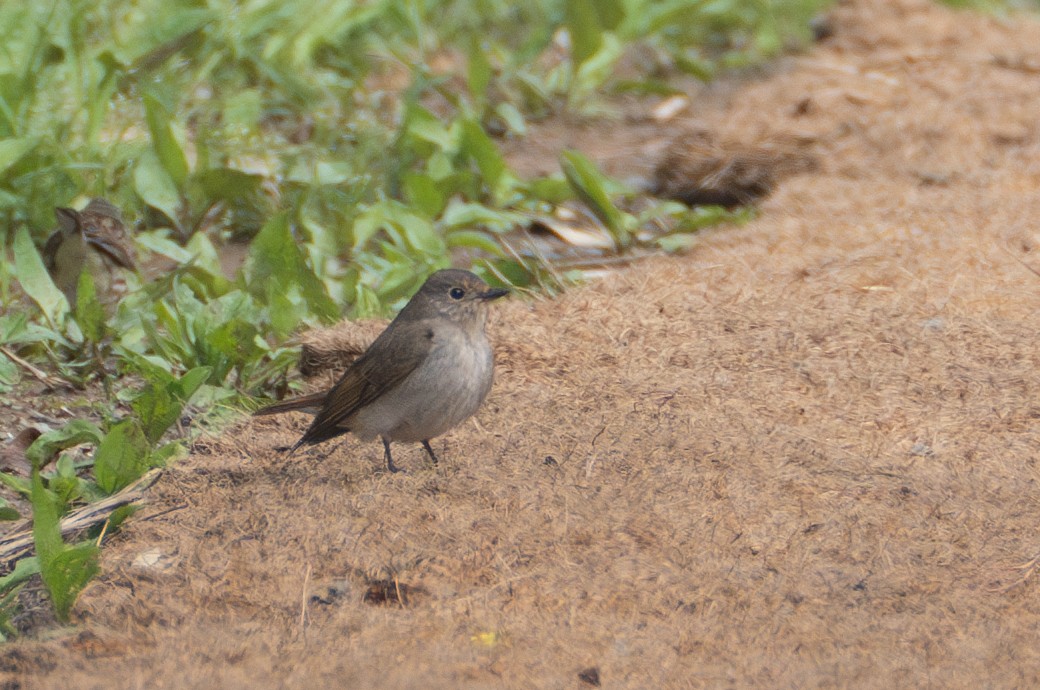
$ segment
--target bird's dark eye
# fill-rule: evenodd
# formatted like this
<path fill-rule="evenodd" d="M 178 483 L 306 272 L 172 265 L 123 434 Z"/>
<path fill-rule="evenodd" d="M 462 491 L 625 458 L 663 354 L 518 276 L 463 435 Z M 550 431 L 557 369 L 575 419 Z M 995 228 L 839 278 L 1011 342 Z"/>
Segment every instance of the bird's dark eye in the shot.
<path fill-rule="evenodd" d="M 458 287 L 453 287 L 449 292 L 450 297 L 455 300 L 459 300 L 463 298 L 465 294 L 465 290 Z"/>

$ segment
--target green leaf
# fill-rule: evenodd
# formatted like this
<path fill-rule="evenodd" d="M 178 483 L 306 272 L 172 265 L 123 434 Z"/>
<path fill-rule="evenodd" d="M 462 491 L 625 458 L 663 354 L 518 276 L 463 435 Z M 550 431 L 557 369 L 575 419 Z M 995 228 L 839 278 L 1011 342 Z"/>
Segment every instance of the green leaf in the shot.
<path fill-rule="evenodd" d="M 173 460 L 187 456 L 187 452 L 183 443 L 178 441 L 173 441 L 162 446 L 153 452 L 149 463 L 154 467 L 163 467 L 169 464 Z"/>
<path fill-rule="evenodd" d="M 434 218 L 443 211 L 446 201 L 445 197 L 440 191 L 437 185 L 430 176 L 422 173 L 410 171 L 404 174 L 403 181 L 404 197 L 409 204 L 418 209 L 428 218 Z"/>
<path fill-rule="evenodd" d="M 506 232 L 522 224 L 524 220 L 523 216 L 514 212 L 496 210 L 480 204 L 463 202 L 452 200 L 444 211 L 440 221 L 441 226 L 451 230 L 458 229 L 467 229 L 477 226 L 499 233 Z"/>
<path fill-rule="evenodd" d="M 487 98 L 487 89 L 492 77 L 492 68 L 480 36 L 474 32 L 470 37 L 468 58 L 467 85 L 470 95 L 474 102 L 478 104 L 486 103 Z"/>
<path fill-rule="evenodd" d="M 594 0 L 569 0 L 564 3 L 566 25 L 570 36 L 572 58 L 575 65 L 579 66 L 596 52 L 601 45 L 603 32 L 596 9 Z"/>
<path fill-rule="evenodd" d="M 88 543 L 69 548 L 62 541 L 57 497 L 45 488 L 38 469 L 32 475 L 33 536 L 42 579 L 50 594 L 57 617 L 63 622 L 67 621 L 71 607 L 82 588 L 97 573 L 97 548 L 92 544 Z"/>
<path fill-rule="evenodd" d="M 20 137 L 0 140 L 0 176 L 38 145 L 39 141 L 37 137 Z"/>
<path fill-rule="evenodd" d="M 94 280 L 90 271 L 81 271 L 77 291 L 77 302 L 75 310 L 75 319 L 84 337 L 89 343 L 99 344 L 106 335 L 106 322 L 104 310 L 97 296 Z"/>
<path fill-rule="evenodd" d="M 174 182 L 160 162 L 154 151 L 149 150 L 142 154 L 134 169 L 134 189 L 138 196 L 147 204 L 164 213 L 171 222 L 178 223 L 178 209 L 180 202 L 180 195 Z"/>
<path fill-rule="evenodd" d="M 98 487 L 108 494 L 118 491 L 137 479 L 150 468 L 149 459 L 150 445 L 137 420 L 125 420 L 113 426 L 100 443 L 94 457 L 94 469 Z"/>
<path fill-rule="evenodd" d="M 95 425 L 85 420 L 73 420 L 60 429 L 42 434 L 26 451 L 26 456 L 34 467 L 39 467 L 60 451 L 86 443 L 97 444 L 101 442 L 103 435 L 100 429 Z"/>
<path fill-rule="evenodd" d="M 46 269 L 40 256 L 33 244 L 26 228 L 20 227 L 14 234 L 13 253 L 15 265 L 15 273 L 23 290 L 41 309 L 53 328 L 58 328 L 69 309 L 68 301 L 54 283 Z"/>
<path fill-rule="evenodd" d="M 305 256 L 291 230 L 287 214 L 283 213 L 275 216 L 263 226 L 251 244 L 246 272 L 251 291 L 266 296 L 272 288 L 287 292 L 290 285 L 298 285 L 310 310 L 323 320 L 330 321 L 338 316 L 339 309 L 328 293 L 324 284 L 307 264 Z M 297 321 L 307 315 L 299 313 Z"/>
<path fill-rule="evenodd" d="M 142 98 L 145 111 L 145 117 L 151 136 L 153 149 L 167 174 L 177 189 L 183 189 L 189 170 L 185 154 L 174 136 L 170 125 L 171 117 L 164 105 L 152 94 L 145 93 Z"/>
<path fill-rule="evenodd" d="M 508 102 L 502 102 L 497 105 L 494 110 L 495 114 L 505 123 L 510 133 L 518 137 L 522 137 L 526 135 L 527 131 L 526 122 L 524 116 L 517 106 Z"/>
<path fill-rule="evenodd" d="M 562 152 L 560 163 L 566 179 L 575 193 L 607 228 L 619 249 L 627 247 L 632 240 L 625 221 L 625 215 L 613 205 L 604 188 L 606 179 L 593 163 L 576 151 L 569 150 Z"/>
<path fill-rule="evenodd" d="M 671 253 L 684 251 L 692 247 L 700 241 L 699 237 L 693 234 L 676 233 L 662 236 L 656 239 L 655 243 L 665 251 Z"/>
<path fill-rule="evenodd" d="M 626 11 L 623 0 L 595 0 L 595 9 L 600 26 L 610 31 L 615 31 L 626 17 Z"/>
<path fill-rule="evenodd" d="M 221 200 L 233 203 L 246 199 L 260 191 L 263 180 L 261 176 L 226 167 L 209 169 L 198 173 L 192 177 L 193 183 L 198 184 L 207 198 L 213 201 Z"/>
<path fill-rule="evenodd" d="M 5 472 L 0 472 L 0 484 L 8 488 L 22 496 L 27 498 L 31 497 L 31 484 L 29 479 L 12 475 Z"/>
<path fill-rule="evenodd" d="M 406 213 L 399 215 L 398 226 L 403 231 L 409 245 L 414 249 L 427 256 L 441 256 L 445 250 L 445 243 L 431 222 L 414 214 Z"/>
<path fill-rule="evenodd" d="M 131 406 L 140 422 L 145 436 L 151 444 L 156 443 L 170 426 L 179 418 L 184 406 L 199 387 L 205 382 L 212 372 L 212 367 L 202 366 L 188 371 L 180 379 L 172 380 L 164 372 L 150 380 L 144 388 L 131 402 Z"/>
<path fill-rule="evenodd" d="M 494 256 L 500 257 L 505 255 L 500 245 L 490 236 L 486 233 L 480 231 L 470 230 L 458 230 L 447 234 L 446 240 L 449 247 L 467 247 L 481 250 Z"/>
<path fill-rule="evenodd" d="M 187 404 L 196 391 L 206 382 L 211 373 L 210 368 L 205 366 L 201 366 L 188 371 L 177 380 L 171 383 L 169 387 L 173 395 L 184 404 Z"/>
<path fill-rule="evenodd" d="M 0 593 L 6 593 L 13 588 L 23 583 L 35 575 L 40 573 L 39 559 L 35 556 L 19 559 L 11 572 L 0 578 Z"/>
<path fill-rule="evenodd" d="M 600 89 L 612 76 L 615 65 L 624 52 L 625 46 L 613 33 L 604 33 L 598 49 L 581 63 L 575 74 L 572 91 L 569 96 L 572 100 L 577 97 Z"/>
<path fill-rule="evenodd" d="M 476 164 L 487 187 L 493 194 L 497 194 L 500 182 L 507 170 L 507 166 L 503 157 L 496 146 L 484 131 L 480 123 L 475 120 L 467 118 L 461 122 L 462 132 L 462 149 Z"/>
<path fill-rule="evenodd" d="M 60 512 L 64 512 L 66 507 L 81 495 L 80 484 L 70 455 L 62 454 L 56 465 L 56 472 L 48 479 L 48 487 L 55 495 L 61 508 Z"/>
<path fill-rule="evenodd" d="M 49 563 L 41 566 L 41 574 L 51 596 L 57 618 L 63 622 L 68 622 L 71 608 L 79 594 L 86 585 L 99 571 L 98 559 L 99 555 L 99 548 L 93 542 L 85 542 L 74 546 L 68 547 L 58 553 Z"/>

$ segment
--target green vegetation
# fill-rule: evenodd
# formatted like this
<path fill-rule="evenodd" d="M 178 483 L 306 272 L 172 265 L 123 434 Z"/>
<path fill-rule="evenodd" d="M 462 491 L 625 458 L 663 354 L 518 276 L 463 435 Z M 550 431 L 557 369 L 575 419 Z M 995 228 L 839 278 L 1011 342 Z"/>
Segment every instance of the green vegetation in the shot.
<path fill-rule="evenodd" d="M 0 353 L 0 394 L 22 389 L 27 362 L 77 389 L 102 392 L 91 422 L 79 420 L 39 438 L 27 454 L 35 467 L 29 479 L 0 473 L 0 481 L 32 502 L 36 553 L 0 580 L 0 626 L 6 626 L 17 588 L 38 572 L 50 592 L 59 619 L 66 620 L 76 595 L 97 569 L 97 545 L 63 543 L 58 521 L 71 507 L 111 494 L 180 453 L 181 444 L 162 440 L 190 403 L 195 414 L 212 418 L 254 396 L 284 391 L 295 356 L 286 339 L 304 326 L 392 311 L 434 269 L 467 261 L 492 282 L 551 288 L 575 273 L 555 269 L 545 257 L 516 251 L 509 236 L 565 203 L 586 204 L 615 252 L 682 249 L 692 231 L 733 214 L 658 202 L 629 213 L 624 188 L 576 151 L 561 154 L 561 175 L 525 180 L 510 168 L 495 138 L 524 136 L 530 121 L 564 111 L 577 117 L 607 113 L 614 92 L 668 94 L 677 75 L 709 79 L 720 69 L 751 64 L 808 39 L 808 22 L 826 0 L 539 0 L 518 5 L 498 0 L 422 0 L 304 3 L 215 0 L 56 0 L 0 3 L 0 206 L 6 251 L 0 258 L 0 344 L 19 361 Z M 54 209 L 93 196 L 107 197 L 129 217 L 147 278 L 127 272 L 128 293 L 113 306 L 88 271 L 82 274 L 74 304 L 56 287 L 38 250 L 55 224 Z M 229 245 L 246 246 L 244 263 L 225 274 L 220 257 Z M 75 461 L 67 449 L 85 445 L 88 459 Z M 11 506 L 1 506 L 0 519 L 20 517 Z"/>

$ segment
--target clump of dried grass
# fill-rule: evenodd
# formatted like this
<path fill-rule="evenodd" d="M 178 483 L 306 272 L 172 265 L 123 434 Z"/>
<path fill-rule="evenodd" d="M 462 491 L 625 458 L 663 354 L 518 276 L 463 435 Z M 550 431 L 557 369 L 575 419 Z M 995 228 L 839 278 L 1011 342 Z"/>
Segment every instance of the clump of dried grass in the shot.
<path fill-rule="evenodd" d="M 755 143 L 721 140 L 709 131 L 697 129 L 677 136 L 667 147 L 653 174 L 651 194 L 683 202 L 688 205 L 718 205 L 729 207 L 754 204 L 772 193 L 779 182 L 787 176 L 815 171 L 819 165 L 811 150 L 813 137 L 774 136 Z"/>

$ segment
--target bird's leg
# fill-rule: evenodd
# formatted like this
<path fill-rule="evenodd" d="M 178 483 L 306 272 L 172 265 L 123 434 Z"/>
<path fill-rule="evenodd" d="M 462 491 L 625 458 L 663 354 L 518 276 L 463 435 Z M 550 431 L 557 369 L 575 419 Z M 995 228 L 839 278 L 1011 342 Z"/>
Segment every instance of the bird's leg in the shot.
<path fill-rule="evenodd" d="M 435 454 L 430 444 L 428 439 L 422 441 L 422 444 L 427 453 L 428 453 L 431 460 L 434 465 L 438 465 L 438 459 Z"/>
<path fill-rule="evenodd" d="M 382 438 L 385 452 L 384 455 L 387 465 L 388 470 L 392 473 L 396 473 L 402 471 L 402 470 L 394 465 L 390 448 L 390 442 L 386 438 Z"/>

